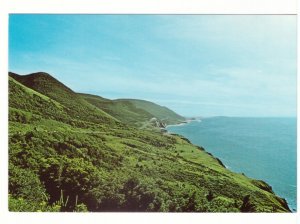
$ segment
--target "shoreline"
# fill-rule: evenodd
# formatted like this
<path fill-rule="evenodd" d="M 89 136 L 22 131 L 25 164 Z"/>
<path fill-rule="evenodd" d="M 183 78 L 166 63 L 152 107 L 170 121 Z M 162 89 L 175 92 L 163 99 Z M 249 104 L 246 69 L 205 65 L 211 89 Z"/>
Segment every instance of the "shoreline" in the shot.
<path fill-rule="evenodd" d="M 226 169 L 234 173 L 240 173 L 230 169 L 232 168 L 228 165 L 224 164 L 222 160 L 206 150 L 203 146 L 198 145 L 191 142 L 189 138 L 180 134 L 170 132 L 170 131 L 166 129 L 169 127 L 174 127 L 179 126 L 177 127 L 183 126 L 192 122 L 195 121 L 201 122 L 200 118 L 199 120 L 187 120 L 184 122 L 177 124 L 171 125 L 167 125 L 164 129 L 166 134 L 175 135 L 185 140 L 191 144 L 197 147 L 198 149 L 203 151 L 208 154 L 212 157 L 217 160 L 220 165 Z M 279 195 L 272 190 L 273 192 L 273 194 L 282 199 L 285 201 L 287 207 L 291 213 L 297 213 L 297 207 L 296 209 L 291 207 L 286 198 Z M 273 189 L 273 187 L 268 183 L 263 180 L 257 179 L 254 177 L 249 177 L 244 173 L 243 172 L 239 174 L 241 174 L 247 177 L 255 180 L 264 182 L 266 185 L 270 187 L 270 189 Z"/>
<path fill-rule="evenodd" d="M 188 119 L 186 120 L 181 122 L 177 124 L 173 124 L 167 125 L 166 124 L 165 129 L 169 127 L 183 126 L 192 122 L 201 122 L 201 119 Z"/>
<path fill-rule="evenodd" d="M 164 128 L 163 128 L 167 134 L 179 136 L 180 138 L 185 140 L 189 142 L 191 144 L 195 146 L 200 150 L 204 151 L 205 152 L 217 160 L 219 164 L 225 168 L 226 169 L 231 170 L 229 171 L 233 172 L 228 165 L 224 164 L 222 160 L 206 150 L 204 147 L 193 143 L 186 137 L 182 135 L 175 133 L 173 133 L 166 129 L 169 127 L 178 127 L 186 125 L 192 122 L 201 122 L 201 119 L 187 119 L 187 120 L 178 124 L 168 125 Z"/>

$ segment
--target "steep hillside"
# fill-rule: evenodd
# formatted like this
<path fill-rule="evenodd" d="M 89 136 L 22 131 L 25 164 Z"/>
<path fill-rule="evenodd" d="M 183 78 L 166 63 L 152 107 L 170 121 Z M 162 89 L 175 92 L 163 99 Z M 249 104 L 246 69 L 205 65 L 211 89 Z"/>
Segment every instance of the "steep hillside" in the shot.
<path fill-rule="evenodd" d="M 130 102 L 134 104 L 136 108 L 139 108 L 144 110 L 148 112 L 161 121 L 167 124 L 176 124 L 186 120 L 185 119 L 185 118 L 177 114 L 173 111 L 169 109 L 166 107 L 155 104 L 155 103 L 143 100 L 133 99 L 118 99 L 120 100 L 115 100 L 121 102 L 127 101 L 125 102 Z"/>
<path fill-rule="evenodd" d="M 150 120 L 155 115 L 153 115 L 146 111 L 140 108 L 138 108 L 132 103 L 128 101 L 119 101 L 106 99 L 101 97 L 89 94 L 80 94 L 84 99 L 93 105 L 113 116 L 119 120 L 123 122 L 128 124 L 132 124 L 138 127 L 142 126 L 145 122 Z"/>
<path fill-rule="evenodd" d="M 186 120 L 185 118 L 179 115 L 167 108 L 148 101 L 143 100 L 129 99 L 123 99 L 111 100 L 107 99 L 97 96 L 89 94 L 80 94 L 84 99 L 93 105 L 110 114 L 118 119 L 123 122 L 129 124 L 133 124 L 138 127 L 149 128 L 158 127 L 158 128 L 162 127 L 167 124 L 176 124 Z"/>
<path fill-rule="evenodd" d="M 31 74 L 22 76 L 14 73 L 9 73 L 9 76 L 25 86 L 50 98 L 54 101 L 60 103 L 68 115 L 78 120 L 83 120 L 92 122 L 99 122 L 105 125 L 113 125 L 118 123 L 116 119 L 102 110 L 94 106 L 87 102 L 77 94 L 69 88 L 48 74 L 43 72 L 39 72 Z"/>
<path fill-rule="evenodd" d="M 9 211 L 137 211 L 212 212 L 289 212 L 286 201 L 274 195 L 270 186 L 261 181 L 251 179 L 241 174 L 234 173 L 225 168 L 219 160 L 206 152 L 203 148 L 190 144 L 188 140 L 179 136 L 138 129 L 132 126 L 121 123 L 97 108 L 90 110 L 82 97 L 82 104 L 70 99 L 70 103 L 64 101 L 70 96 L 62 94 L 68 91 L 73 96 L 73 90 L 60 89 L 50 88 L 46 91 L 35 83 L 34 89 L 29 88 L 30 85 L 23 80 L 24 85 L 10 77 L 9 82 Z"/>

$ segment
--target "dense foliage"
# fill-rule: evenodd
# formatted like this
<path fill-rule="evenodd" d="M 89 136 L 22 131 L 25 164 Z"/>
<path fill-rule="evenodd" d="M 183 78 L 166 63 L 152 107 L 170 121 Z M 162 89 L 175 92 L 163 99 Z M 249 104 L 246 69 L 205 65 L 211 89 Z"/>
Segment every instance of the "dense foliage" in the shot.
<path fill-rule="evenodd" d="M 256 211 L 273 212 L 284 212 L 288 211 L 285 201 L 274 194 L 269 186 L 262 181 L 252 180 L 241 174 L 235 174 L 224 168 L 218 159 L 205 152 L 203 148 L 194 146 L 182 137 L 159 132 L 138 129 L 133 126 L 121 123 L 116 119 L 90 104 L 82 98 L 78 99 L 74 96 L 72 91 L 50 78 L 49 86 L 39 86 L 40 78 L 45 79 L 45 75 L 39 76 L 35 74 L 30 82 L 23 77 L 23 85 L 11 78 L 9 82 L 9 210 L 14 211 L 123 211 L 218 212 L 252 212 Z M 31 84 L 35 90 L 28 88 Z M 51 89 L 57 91 L 51 94 Z M 48 89 L 43 93 L 42 88 Z"/>

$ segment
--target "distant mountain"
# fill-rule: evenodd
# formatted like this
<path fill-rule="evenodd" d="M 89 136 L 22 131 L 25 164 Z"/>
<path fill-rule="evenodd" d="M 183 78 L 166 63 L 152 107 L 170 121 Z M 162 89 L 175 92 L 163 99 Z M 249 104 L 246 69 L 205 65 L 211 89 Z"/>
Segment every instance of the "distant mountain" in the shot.
<path fill-rule="evenodd" d="M 113 101 L 90 95 L 76 93 L 46 73 L 35 73 L 24 77 L 10 72 L 9 84 L 9 211 L 46 211 L 50 212 L 65 211 L 108 211 L 181 212 L 290 212 L 285 200 L 275 195 L 270 186 L 263 181 L 249 178 L 242 174 L 234 173 L 224 167 L 221 161 L 205 151 L 202 147 L 196 146 L 181 136 L 138 128 L 131 124 L 136 119 L 142 121 L 150 118 L 150 122 L 159 124 L 159 119 L 181 119 L 177 115 L 162 107 L 148 102 L 136 100 L 119 100 Z"/>
<path fill-rule="evenodd" d="M 43 72 L 39 72 L 23 76 L 13 73 L 8 75 L 24 85 L 53 99 L 65 106 L 76 111 L 80 114 L 84 113 L 88 115 L 87 117 L 90 119 L 90 114 L 94 114 L 96 113 L 104 117 L 114 118 L 125 123 L 135 125 L 139 127 L 146 127 L 152 124 L 150 119 L 156 118 L 164 124 L 171 124 L 178 123 L 185 120 L 184 118 L 169 109 L 147 101 L 130 99 L 112 100 L 89 94 L 78 94 L 74 92 L 69 88 L 48 74 Z M 99 108 L 95 113 L 95 107 Z"/>
<path fill-rule="evenodd" d="M 138 127 L 148 127 L 151 125 L 157 127 L 163 127 L 167 124 L 176 124 L 184 121 L 186 119 L 167 108 L 148 101 L 143 100 L 129 99 L 123 99 L 111 100 L 101 97 L 89 94 L 80 94 L 84 99 L 93 105 L 113 116 L 122 122 L 130 124 L 134 124 Z M 156 123 L 152 123 L 155 118 L 157 121 Z"/>
<path fill-rule="evenodd" d="M 84 99 L 93 105 L 113 116 L 124 123 L 131 124 L 135 125 L 139 127 L 145 122 L 149 120 L 153 117 L 153 115 L 142 109 L 136 108 L 135 105 L 130 102 L 126 101 L 118 101 L 106 99 L 98 96 L 87 94 L 80 94 Z"/>
<path fill-rule="evenodd" d="M 129 102 L 133 104 L 136 108 L 145 110 L 146 111 L 152 115 L 154 117 L 167 124 L 177 124 L 182 122 L 185 121 L 185 118 L 179 115 L 173 111 L 168 108 L 145 100 L 133 99 L 118 99 L 117 102 Z"/>

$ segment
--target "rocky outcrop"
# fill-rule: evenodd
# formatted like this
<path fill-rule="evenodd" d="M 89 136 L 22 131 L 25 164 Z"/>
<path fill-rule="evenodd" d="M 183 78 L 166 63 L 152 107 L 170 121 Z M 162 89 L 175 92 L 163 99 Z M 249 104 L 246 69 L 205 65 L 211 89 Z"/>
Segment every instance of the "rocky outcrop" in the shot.
<path fill-rule="evenodd" d="M 152 126 L 160 128 L 165 128 L 166 126 L 166 124 L 158 119 L 154 117 L 149 120 L 149 121 Z"/>

